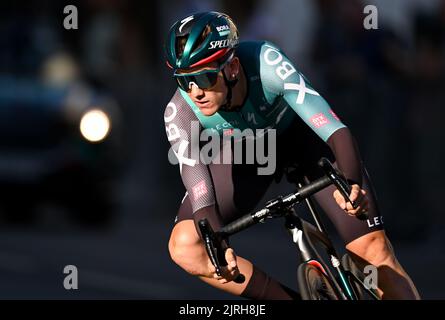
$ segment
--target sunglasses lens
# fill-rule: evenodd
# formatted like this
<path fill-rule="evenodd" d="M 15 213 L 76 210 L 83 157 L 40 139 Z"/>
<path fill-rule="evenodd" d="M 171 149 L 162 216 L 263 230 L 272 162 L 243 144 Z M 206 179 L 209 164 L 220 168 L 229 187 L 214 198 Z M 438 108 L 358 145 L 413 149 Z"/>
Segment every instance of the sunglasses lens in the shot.
<path fill-rule="evenodd" d="M 175 77 L 177 82 L 179 86 L 182 90 L 187 91 L 191 90 L 191 84 L 193 83 L 199 87 L 201 89 L 208 89 L 212 87 L 216 84 L 218 76 L 218 72 L 208 72 L 197 75 L 191 75 L 177 76 Z"/>
<path fill-rule="evenodd" d="M 189 83 L 185 76 L 181 76 L 179 77 L 175 77 L 176 81 L 178 85 L 182 90 L 187 91 L 189 90 Z"/>
<path fill-rule="evenodd" d="M 217 81 L 218 73 L 212 72 L 208 72 L 210 73 L 205 73 L 201 75 L 195 77 L 196 83 L 200 89 L 208 89 L 212 87 L 216 84 Z"/>

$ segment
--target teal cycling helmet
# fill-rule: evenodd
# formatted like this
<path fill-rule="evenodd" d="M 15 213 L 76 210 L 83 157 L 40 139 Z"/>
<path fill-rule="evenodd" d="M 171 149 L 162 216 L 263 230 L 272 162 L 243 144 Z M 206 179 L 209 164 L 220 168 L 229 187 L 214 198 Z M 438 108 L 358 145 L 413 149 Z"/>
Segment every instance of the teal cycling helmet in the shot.
<path fill-rule="evenodd" d="M 167 64 L 175 71 L 178 69 L 185 69 L 197 67 L 214 61 L 223 62 L 229 58 L 233 50 L 237 45 L 239 41 L 239 34 L 236 26 L 232 20 L 228 15 L 217 12 L 205 12 L 191 15 L 174 23 L 169 32 L 165 47 L 167 59 Z"/>

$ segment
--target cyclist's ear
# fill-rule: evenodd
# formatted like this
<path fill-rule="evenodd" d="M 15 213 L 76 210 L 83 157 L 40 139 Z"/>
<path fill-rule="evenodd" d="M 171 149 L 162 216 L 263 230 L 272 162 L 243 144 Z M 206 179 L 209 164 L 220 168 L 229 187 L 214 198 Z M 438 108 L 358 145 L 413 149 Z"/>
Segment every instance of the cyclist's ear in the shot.
<path fill-rule="evenodd" d="M 226 76 L 229 80 L 233 80 L 238 77 L 238 76 L 240 69 L 241 66 L 239 58 L 235 56 L 227 65 L 226 69 L 225 67 Z"/>

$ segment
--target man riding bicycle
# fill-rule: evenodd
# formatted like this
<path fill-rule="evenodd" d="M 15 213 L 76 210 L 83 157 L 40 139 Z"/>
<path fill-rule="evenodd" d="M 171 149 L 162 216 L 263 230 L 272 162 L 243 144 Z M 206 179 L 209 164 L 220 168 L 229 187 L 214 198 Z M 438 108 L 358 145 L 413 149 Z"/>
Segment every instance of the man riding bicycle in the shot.
<path fill-rule="evenodd" d="M 218 277 L 202 242 L 197 222 L 206 217 L 214 230 L 247 213 L 255 207 L 274 180 L 280 180 L 287 165 L 294 164 L 311 181 L 323 174 L 317 166 L 317 161 L 322 157 L 329 158 L 345 176 L 351 187 L 350 199 L 359 205 L 355 210 L 333 185 L 317 193 L 314 198 L 330 218 L 346 245 L 348 251 L 360 267 L 370 264 L 377 266 L 379 294 L 385 299 L 418 299 L 419 295 L 411 280 L 397 260 L 385 232 L 371 183 L 350 130 L 344 125 L 327 103 L 277 46 L 265 41 L 240 42 L 237 27 L 229 16 L 216 12 L 196 13 L 178 21 L 171 27 L 166 44 L 167 63 L 173 70 L 178 87 L 164 113 L 167 136 L 172 146 L 169 155 L 175 155 L 180 167 L 181 177 L 187 191 L 179 209 L 169 243 L 169 249 L 172 260 L 189 273 L 217 288 L 250 299 L 299 299 L 298 293 L 276 281 L 246 259 L 235 255 L 233 248 L 228 248 L 225 255 L 228 265 Z M 234 160 L 230 152 L 231 162 L 221 161 L 221 157 L 227 159 L 225 151 L 233 151 L 233 145 L 227 143 L 238 129 L 267 129 L 267 136 L 276 137 L 276 170 L 267 174 L 259 174 L 260 163 L 240 163 Z M 207 144 L 193 137 L 206 131 L 217 135 L 222 142 L 219 154 L 212 154 L 213 162 L 202 161 L 202 154 L 193 150 L 203 151 Z M 234 281 L 240 273 L 246 277 L 241 284 Z M 361 220 L 356 217 L 367 212 L 368 220 Z"/>

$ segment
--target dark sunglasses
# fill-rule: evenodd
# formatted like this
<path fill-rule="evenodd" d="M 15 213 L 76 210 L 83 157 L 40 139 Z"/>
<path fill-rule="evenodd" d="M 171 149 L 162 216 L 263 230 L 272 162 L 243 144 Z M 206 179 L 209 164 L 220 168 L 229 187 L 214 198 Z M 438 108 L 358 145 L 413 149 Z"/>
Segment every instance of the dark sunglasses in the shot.
<path fill-rule="evenodd" d="M 209 89 L 216 85 L 218 78 L 219 72 L 224 68 L 228 61 L 227 61 L 221 65 L 216 69 L 210 69 L 202 70 L 198 72 L 194 73 L 179 74 L 175 72 L 174 77 L 179 87 L 183 90 L 187 92 L 191 90 L 191 85 L 193 84 L 197 85 L 201 89 Z"/>

